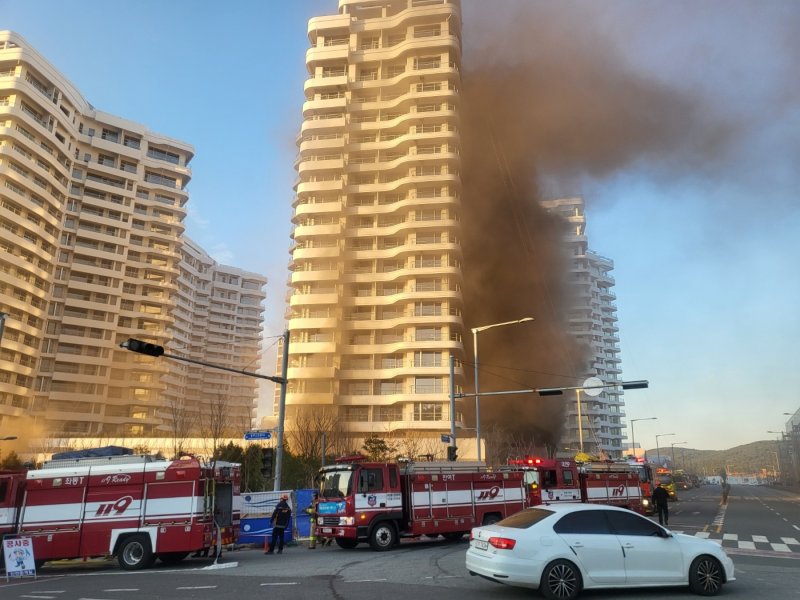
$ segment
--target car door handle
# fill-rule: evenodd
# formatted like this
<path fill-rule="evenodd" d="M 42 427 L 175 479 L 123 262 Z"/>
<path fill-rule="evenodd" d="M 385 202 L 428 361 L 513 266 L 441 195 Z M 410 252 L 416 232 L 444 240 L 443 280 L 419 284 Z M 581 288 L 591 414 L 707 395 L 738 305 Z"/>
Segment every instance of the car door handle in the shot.
<path fill-rule="evenodd" d="M 577 548 L 583 548 L 584 546 L 581 542 L 577 542 L 572 544 L 572 547 Z"/>
<path fill-rule="evenodd" d="M 626 542 L 628 543 L 623 544 L 623 548 L 627 548 L 630 549 L 635 547 L 632 543 Z"/>

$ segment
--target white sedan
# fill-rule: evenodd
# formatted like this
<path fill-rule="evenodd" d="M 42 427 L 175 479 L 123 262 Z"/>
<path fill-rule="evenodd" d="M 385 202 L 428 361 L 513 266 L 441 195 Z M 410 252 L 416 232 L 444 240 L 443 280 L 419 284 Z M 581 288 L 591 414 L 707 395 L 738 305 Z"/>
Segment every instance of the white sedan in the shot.
<path fill-rule="evenodd" d="M 465 567 L 470 573 L 504 584 L 538 589 L 546 599 L 575 599 L 583 589 L 686 586 L 699 595 L 716 595 L 725 583 L 735 581 L 733 564 L 720 545 L 711 541 L 673 532 L 634 512 L 621 508 L 591 504 L 562 504 L 558 505 L 541 505 L 524 510 L 494 524 L 472 529 Z"/>

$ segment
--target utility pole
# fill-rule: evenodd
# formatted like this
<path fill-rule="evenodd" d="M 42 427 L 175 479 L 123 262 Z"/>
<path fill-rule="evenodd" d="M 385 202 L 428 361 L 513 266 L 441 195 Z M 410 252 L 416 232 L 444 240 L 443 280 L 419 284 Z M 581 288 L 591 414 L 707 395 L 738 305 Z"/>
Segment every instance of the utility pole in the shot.
<path fill-rule="evenodd" d="M 281 386 L 279 404 L 279 411 L 277 429 L 277 442 L 274 487 L 274 491 L 281 491 L 282 479 L 282 468 L 284 452 L 284 432 L 285 410 L 286 395 L 288 368 L 289 352 L 289 332 L 287 328 L 283 335 L 283 345 L 281 382 L 279 382 Z"/>

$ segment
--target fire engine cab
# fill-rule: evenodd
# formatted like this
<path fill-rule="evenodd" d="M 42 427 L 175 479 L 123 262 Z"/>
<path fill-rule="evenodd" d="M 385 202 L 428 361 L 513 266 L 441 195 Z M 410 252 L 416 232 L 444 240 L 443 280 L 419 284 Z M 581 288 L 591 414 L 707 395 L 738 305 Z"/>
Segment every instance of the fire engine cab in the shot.
<path fill-rule="evenodd" d="M 191 552 L 232 543 L 238 534 L 240 514 L 240 470 L 238 464 L 217 462 L 212 466 L 201 464 L 196 458 L 187 457 L 177 460 L 160 460 L 148 455 L 98 456 L 51 460 L 40 469 L 24 471 L 0 471 L 0 536 L 26 536 L 32 539 L 35 559 L 38 565 L 50 560 L 116 555 L 122 569 L 133 570 L 151 566 L 157 559 L 170 564 L 180 562 Z"/>
<path fill-rule="evenodd" d="M 639 479 L 635 469 L 624 463 L 601 461 L 578 463 L 569 459 L 549 459 L 533 457 L 526 457 L 517 459 L 510 459 L 503 471 L 519 471 L 523 473 L 530 505 L 569 502 L 598 503 L 619 506 L 639 512 L 644 512 L 644 504 L 649 504 L 649 500 L 643 498 Z"/>
<path fill-rule="evenodd" d="M 318 474 L 319 500 L 317 507 L 317 537 L 334 539 L 341 548 L 351 549 L 361 542 L 368 542 L 374 550 L 385 551 L 398 544 L 401 536 L 443 536 L 448 539 L 459 539 L 473 527 L 493 523 L 526 507 L 522 472 L 491 472 L 482 463 L 454 462 L 432 462 L 384 463 L 364 462 L 362 457 L 348 457 L 321 469 Z"/>

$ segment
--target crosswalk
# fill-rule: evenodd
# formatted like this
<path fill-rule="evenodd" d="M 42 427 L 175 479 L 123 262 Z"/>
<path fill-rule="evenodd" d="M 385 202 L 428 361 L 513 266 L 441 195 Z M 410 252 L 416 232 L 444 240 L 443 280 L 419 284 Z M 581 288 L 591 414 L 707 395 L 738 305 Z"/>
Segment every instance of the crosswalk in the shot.
<path fill-rule="evenodd" d="M 734 533 L 716 533 L 707 531 L 687 532 L 672 530 L 676 533 L 684 533 L 697 537 L 710 540 L 719 544 L 724 548 L 754 551 L 760 550 L 781 553 L 792 553 L 800 556 L 800 541 L 795 537 L 775 537 L 771 538 L 761 535 L 741 535 Z"/>

